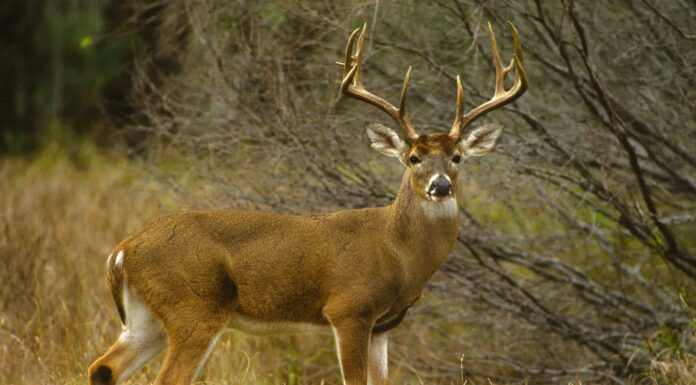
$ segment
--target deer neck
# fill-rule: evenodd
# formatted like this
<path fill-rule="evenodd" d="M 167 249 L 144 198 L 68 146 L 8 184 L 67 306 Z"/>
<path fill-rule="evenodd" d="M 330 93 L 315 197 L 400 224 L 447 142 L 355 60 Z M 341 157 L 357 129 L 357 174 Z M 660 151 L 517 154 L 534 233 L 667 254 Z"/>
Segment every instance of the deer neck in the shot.
<path fill-rule="evenodd" d="M 442 264 L 453 248 L 457 236 L 460 219 L 458 198 L 455 193 L 451 198 L 441 202 L 436 202 L 425 199 L 414 190 L 411 180 L 411 174 L 408 169 L 403 177 L 397 198 L 390 207 L 389 224 L 393 241 L 406 269 L 407 281 L 422 287 Z"/>

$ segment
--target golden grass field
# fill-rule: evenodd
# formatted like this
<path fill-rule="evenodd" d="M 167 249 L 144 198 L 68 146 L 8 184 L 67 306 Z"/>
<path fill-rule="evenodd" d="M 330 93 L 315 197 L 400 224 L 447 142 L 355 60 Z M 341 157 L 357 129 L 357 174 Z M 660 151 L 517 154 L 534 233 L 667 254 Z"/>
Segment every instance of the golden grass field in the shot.
<path fill-rule="evenodd" d="M 124 159 L 97 155 L 93 147 L 85 146 L 75 157 L 51 147 L 32 159 L 0 159 L 0 283 L 0 384 L 87 384 L 86 367 L 114 341 L 120 331 L 120 323 L 105 281 L 105 260 L 114 245 L 153 218 L 179 208 L 197 206 L 194 202 L 179 197 L 140 166 Z M 340 378 L 331 336 L 302 335 L 266 338 L 245 336 L 232 330 L 224 334 L 198 380 L 198 384 L 321 384 L 339 384 Z M 437 341 L 429 341 L 427 325 L 405 322 L 394 335 L 390 367 L 392 384 L 488 384 L 485 380 L 464 379 L 455 374 L 448 379 L 428 380 L 407 364 L 413 353 L 436 360 Z M 659 363 L 644 383 L 684 385 L 696 383 L 696 362 L 692 359 Z M 160 361 L 159 357 L 130 380 L 128 384 L 146 384 L 152 382 Z M 585 383 L 578 377 L 577 384 Z"/>
<path fill-rule="evenodd" d="M 79 166 L 59 152 L 50 150 L 33 160 L 2 160 L 0 176 L 4 186 L 0 193 L 0 251 L 2 257 L 0 306 L 0 384 L 85 384 L 87 366 L 115 340 L 120 330 L 120 323 L 105 281 L 105 260 L 112 247 L 123 238 L 152 219 L 177 208 L 179 204 L 164 185 L 151 181 L 153 177 L 120 159 L 90 157 L 89 166 Z M 331 337 L 291 337 L 267 339 L 245 337 L 231 332 L 224 335 L 200 378 L 205 383 L 228 384 L 272 384 L 297 381 L 287 376 L 303 376 L 302 370 L 321 368 L 328 379 L 338 379 Z M 130 384 L 145 384 L 153 381 L 158 361 L 133 377 Z"/>

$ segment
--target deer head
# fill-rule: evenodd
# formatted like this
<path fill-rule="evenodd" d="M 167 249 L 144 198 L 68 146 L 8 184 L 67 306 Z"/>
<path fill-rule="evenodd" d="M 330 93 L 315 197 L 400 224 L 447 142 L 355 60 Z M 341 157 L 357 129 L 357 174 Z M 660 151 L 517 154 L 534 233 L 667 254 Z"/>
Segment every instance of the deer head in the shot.
<path fill-rule="evenodd" d="M 465 114 L 463 112 L 463 90 L 460 77 L 457 75 L 457 96 L 454 122 L 448 133 L 417 134 L 406 112 L 406 101 L 411 71 L 411 66 L 405 75 L 398 108 L 363 87 L 361 73 L 363 46 L 366 34 L 367 24 L 355 30 L 350 36 L 346 47 L 341 88 L 343 94 L 373 105 L 385 112 L 395 121 L 399 132 L 381 124 L 371 123 L 366 126 L 366 131 L 374 149 L 385 155 L 398 158 L 410 171 L 412 188 L 420 197 L 426 200 L 439 201 L 447 199 L 456 193 L 456 181 L 460 163 L 468 157 L 484 155 L 493 149 L 502 131 L 502 126 L 498 124 L 489 124 L 470 131 L 467 135 L 463 135 L 464 129 L 484 114 L 513 101 L 523 94 L 527 87 L 527 80 L 523 65 L 522 51 L 516 28 L 510 23 L 513 35 L 515 51 L 509 65 L 503 68 L 492 27 L 488 22 L 488 31 L 492 46 L 492 54 L 496 73 L 495 92 L 492 98 Z M 505 76 L 514 69 L 515 75 L 514 83 L 509 90 L 505 90 Z M 353 55 L 353 47 L 357 35 L 357 49 Z"/>

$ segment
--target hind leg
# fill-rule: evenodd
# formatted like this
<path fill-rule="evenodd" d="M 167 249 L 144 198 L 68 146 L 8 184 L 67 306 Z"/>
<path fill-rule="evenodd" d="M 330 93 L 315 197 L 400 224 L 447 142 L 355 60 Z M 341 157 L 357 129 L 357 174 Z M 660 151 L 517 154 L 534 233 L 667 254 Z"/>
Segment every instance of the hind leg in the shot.
<path fill-rule="evenodd" d="M 231 303 L 225 303 L 218 300 L 210 300 L 214 293 L 198 292 L 198 295 L 184 295 L 186 291 L 178 296 L 178 301 L 167 302 L 165 307 L 160 308 L 162 324 L 168 340 L 168 347 L 166 357 L 155 381 L 155 385 L 189 385 L 194 379 L 207 360 L 215 345 L 229 318 Z M 175 288 L 169 291 L 174 292 Z"/>
<path fill-rule="evenodd" d="M 119 338 L 104 355 L 95 361 L 88 370 L 90 385 L 114 385 L 125 380 L 149 361 L 167 346 L 167 339 L 160 326 L 159 322 L 154 319 L 147 306 L 142 303 L 124 284 L 124 305 L 126 316 L 126 325 Z"/>
<path fill-rule="evenodd" d="M 195 325 L 189 327 L 178 329 L 168 334 L 171 342 L 169 346 L 163 366 L 155 381 L 155 385 L 188 385 L 194 380 L 198 373 L 205 363 L 213 349 L 222 330 L 222 324 L 216 324 L 215 326 Z"/>
<path fill-rule="evenodd" d="M 126 379 L 149 361 L 167 345 L 166 337 L 163 335 L 144 340 L 134 340 L 125 331 L 116 343 L 101 357 L 92 364 L 88 370 L 90 385 L 114 385 Z"/>

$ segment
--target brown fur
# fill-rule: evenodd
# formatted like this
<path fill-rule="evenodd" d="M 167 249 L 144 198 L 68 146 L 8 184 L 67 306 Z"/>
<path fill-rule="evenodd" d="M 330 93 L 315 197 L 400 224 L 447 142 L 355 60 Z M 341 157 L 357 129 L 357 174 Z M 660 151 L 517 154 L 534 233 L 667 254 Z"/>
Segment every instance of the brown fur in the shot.
<path fill-rule="evenodd" d="M 444 167 L 457 144 L 441 136 L 423 136 L 423 140 L 413 144 L 403 155 L 418 151 L 428 172 L 412 167 L 406 171 L 396 201 L 387 207 L 340 211 L 328 214 L 299 216 L 232 210 L 178 212 L 156 220 L 140 232 L 121 242 L 115 249 L 109 265 L 109 278 L 114 297 L 123 313 L 124 276 L 128 287 L 151 310 L 169 341 L 169 352 L 156 384 L 186 384 L 193 380 L 196 370 L 193 363 L 201 359 L 210 342 L 232 316 L 258 322 L 290 322 L 332 326 L 338 336 L 343 374 L 347 384 L 366 384 L 367 352 L 371 333 L 384 332 L 396 326 L 420 295 L 426 283 L 451 251 L 458 231 L 459 217 L 428 218 L 421 209 L 423 180 L 438 167 L 456 181 L 456 167 Z M 89 369 L 93 378 L 112 370 L 115 378 L 131 360 L 122 344 L 118 343 Z M 115 255 L 124 251 L 122 271 L 114 266 Z M 109 383 L 91 380 L 92 384 Z"/>
<path fill-rule="evenodd" d="M 341 89 L 344 94 L 376 106 L 392 117 L 399 126 L 408 144 L 389 128 L 375 123 L 366 127 L 374 149 L 388 156 L 398 157 L 407 167 L 395 202 L 388 207 L 340 211 L 331 214 L 296 216 L 233 210 L 180 212 L 156 220 L 139 233 L 120 243 L 112 255 L 124 251 L 123 265 L 118 269 L 110 262 L 110 285 L 126 328 L 120 339 L 89 368 L 90 384 L 110 384 L 122 379 L 157 352 L 165 334 L 168 342 L 167 356 L 155 384 L 190 384 L 216 336 L 228 322 L 239 329 L 254 323 L 331 325 L 336 339 L 343 378 L 346 385 L 380 384 L 386 382 L 386 331 L 397 325 L 420 295 L 426 283 L 452 250 L 458 232 L 459 216 L 457 190 L 458 158 L 482 155 L 492 150 L 502 130 L 499 126 L 480 127 L 461 140 L 462 129 L 482 115 L 519 97 L 527 89 L 517 32 L 513 26 L 515 82 L 511 90 L 504 91 L 505 70 L 496 54 L 496 91 L 493 99 L 463 115 L 463 91 L 458 77 L 456 119 L 449 134 L 417 135 L 405 111 L 405 98 L 411 69 L 407 72 L 398 109 L 362 87 L 358 70 L 366 29 L 366 24 L 357 40 L 357 53 L 353 56 L 353 46 L 358 30 L 353 31 L 347 43 Z M 489 22 L 489 33 L 495 49 L 493 30 Z M 130 321 L 129 307 L 137 314 Z"/>
<path fill-rule="evenodd" d="M 370 134 L 376 149 L 391 156 L 398 156 L 407 167 L 396 200 L 388 207 L 341 211 L 322 215 L 290 215 L 234 210 L 197 211 L 178 212 L 155 220 L 144 229 L 120 243 L 109 258 L 108 273 L 110 286 L 126 328 L 117 342 L 89 368 L 90 384 L 112 384 L 125 378 L 168 344 L 167 356 L 155 384 L 190 384 L 217 334 L 226 326 L 307 324 L 331 326 L 336 337 L 344 383 L 350 385 L 365 385 L 369 376 L 373 385 L 386 382 L 386 345 L 376 345 L 377 353 L 369 353 L 373 335 L 380 334 L 381 343 L 386 343 L 385 332 L 398 325 L 418 298 L 427 282 L 451 251 L 457 236 L 459 221 L 456 183 L 458 168 L 452 156 L 464 156 L 469 149 L 445 134 L 423 135 L 409 145 L 402 142 L 385 126 L 372 126 Z M 444 175 L 452 181 L 452 196 L 429 196 L 425 186 L 435 175 Z M 491 149 L 501 129 L 481 128 L 471 134 L 492 137 L 475 154 L 483 154 Z M 413 154 L 419 158 L 418 164 L 408 161 Z M 115 261 L 121 251 L 123 255 L 121 266 Z M 441 215 L 443 206 L 450 210 Z"/>

